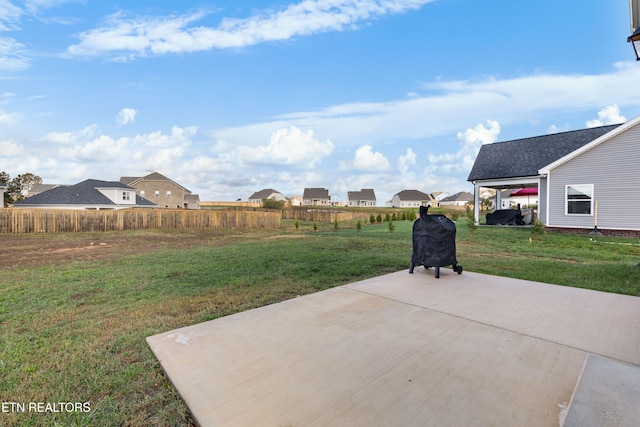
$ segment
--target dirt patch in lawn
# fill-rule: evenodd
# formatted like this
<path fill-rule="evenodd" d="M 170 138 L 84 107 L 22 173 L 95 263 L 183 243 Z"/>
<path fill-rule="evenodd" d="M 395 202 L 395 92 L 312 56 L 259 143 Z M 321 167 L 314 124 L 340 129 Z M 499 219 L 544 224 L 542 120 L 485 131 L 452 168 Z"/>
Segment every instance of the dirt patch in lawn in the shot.
<path fill-rule="evenodd" d="M 131 232 L 85 233 L 29 234 L 22 234 L 0 235 L 0 268 L 27 268 L 52 263 L 64 263 L 72 261 L 83 261 L 107 259 L 149 252 L 164 249 L 174 249 L 178 250 L 192 248 L 207 245 L 214 246 L 228 244 L 233 241 L 246 238 L 246 234 L 228 230 L 205 230 L 147 230 Z"/>

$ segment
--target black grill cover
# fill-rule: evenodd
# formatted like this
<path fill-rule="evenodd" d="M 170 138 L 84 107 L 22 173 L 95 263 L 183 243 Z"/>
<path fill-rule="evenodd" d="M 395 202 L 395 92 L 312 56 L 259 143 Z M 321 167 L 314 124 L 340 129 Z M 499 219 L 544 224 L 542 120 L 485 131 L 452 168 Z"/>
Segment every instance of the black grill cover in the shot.
<path fill-rule="evenodd" d="M 413 250 L 411 262 L 416 265 L 422 265 L 430 267 L 438 267 L 457 264 L 455 239 L 456 235 L 456 228 L 455 223 L 442 214 L 427 215 L 428 207 L 420 207 L 420 217 L 414 222 L 413 229 Z"/>
<path fill-rule="evenodd" d="M 519 204 L 517 209 L 511 209 L 497 210 L 493 212 L 486 215 L 486 225 L 524 225 L 523 217 Z"/>

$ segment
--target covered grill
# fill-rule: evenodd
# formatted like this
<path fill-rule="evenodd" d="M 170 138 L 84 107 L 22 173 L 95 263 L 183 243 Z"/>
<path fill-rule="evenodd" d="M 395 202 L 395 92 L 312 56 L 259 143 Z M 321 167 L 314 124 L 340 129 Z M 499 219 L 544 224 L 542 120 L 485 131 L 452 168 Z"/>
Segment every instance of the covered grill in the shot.
<path fill-rule="evenodd" d="M 444 266 L 451 265 L 458 274 L 462 274 L 462 266 L 457 264 L 455 239 L 456 233 L 456 228 L 455 223 L 443 215 L 428 215 L 428 207 L 420 207 L 420 217 L 414 222 L 413 229 L 413 251 L 409 273 L 413 273 L 415 265 L 422 265 L 426 268 L 435 267 L 435 277 L 439 279 L 440 267 Z"/>

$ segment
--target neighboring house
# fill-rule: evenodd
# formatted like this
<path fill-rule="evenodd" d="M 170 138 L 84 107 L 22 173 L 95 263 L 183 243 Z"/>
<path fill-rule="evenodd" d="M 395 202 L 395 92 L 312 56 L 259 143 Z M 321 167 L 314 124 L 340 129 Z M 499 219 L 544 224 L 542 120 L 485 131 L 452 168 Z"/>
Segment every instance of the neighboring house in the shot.
<path fill-rule="evenodd" d="M 76 184 L 68 186 L 58 186 L 33 196 L 14 203 L 14 208 L 44 208 L 49 209 L 108 210 L 138 207 L 158 207 L 147 200 L 136 195 L 136 190 L 119 182 L 113 182 L 89 179 Z"/>
<path fill-rule="evenodd" d="M 348 191 L 347 198 L 347 206 L 352 206 L 367 207 L 376 206 L 377 203 L 375 193 L 373 189 L 362 189 L 359 191 Z"/>
<path fill-rule="evenodd" d="M 391 201 L 386 203 L 395 208 L 411 208 L 423 206 L 438 206 L 438 201 L 431 194 L 427 194 L 417 190 L 403 190 L 393 196 Z"/>
<path fill-rule="evenodd" d="M 538 204 L 538 187 L 528 188 L 521 188 L 513 190 L 509 189 L 501 192 L 501 209 L 508 209 L 519 205 L 523 208 L 527 208 Z"/>
<path fill-rule="evenodd" d="M 7 188 L 4 184 L 0 183 L 0 195 L 2 196 L 3 206 L 1 207 L 4 207 L 4 195 L 5 191 Z"/>
<path fill-rule="evenodd" d="M 440 206 L 465 206 L 473 203 L 473 194 L 466 192 L 460 192 L 453 195 L 444 198 L 439 201 Z"/>
<path fill-rule="evenodd" d="M 262 199 L 267 199 L 286 202 L 287 198 L 281 193 L 275 190 L 271 189 L 263 189 L 251 195 L 248 200 L 253 203 L 262 203 Z"/>
<path fill-rule="evenodd" d="M 320 188 L 305 188 L 303 194 L 303 205 L 313 205 L 330 206 L 331 202 L 328 189 Z"/>
<path fill-rule="evenodd" d="M 498 189 L 523 187 L 537 187 L 539 194 L 538 217 L 544 225 L 551 228 L 593 230 L 597 224 L 598 230 L 609 230 L 609 234 L 640 234 L 640 167 L 640 116 L 622 125 L 613 125 L 497 143 L 482 145 L 468 179 L 474 184 L 475 198 L 483 186 Z M 476 208 L 475 218 L 477 223 L 480 215 Z"/>
<path fill-rule="evenodd" d="M 296 196 L 291 196 L 290 200 L 291 206 L 302 206 L 303 204 L 303 199 L 301 195 L 294 195 Z"/>
<path fill-rule="evenodd" d="M 200 203 L 199 196 L 174 181 L 159 173 L 155 172 L 143 177 L 121 177 L 120 182 L 131 187 L 136 189 L 138 195 L 151 201 L 160 207 L 171 208 L 200 209 Z"/>
<path fill-rule="evenodd" d="M 36 184 L 31 187 L 27 194 L 27 197 L 30 197 L 39 194 L 43 192 L 57 187 L 61 185 L 57 184 Z"/>

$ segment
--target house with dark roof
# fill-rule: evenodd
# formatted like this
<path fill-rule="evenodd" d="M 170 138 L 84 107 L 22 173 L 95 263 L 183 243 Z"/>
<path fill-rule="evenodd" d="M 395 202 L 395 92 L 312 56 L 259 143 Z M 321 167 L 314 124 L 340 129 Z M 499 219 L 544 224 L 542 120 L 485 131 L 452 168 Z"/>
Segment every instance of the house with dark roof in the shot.
<path fill-rule="evenodd" d="M 482 188 L 492 188 L 497 190 L 498 199 L 496 205 L 501 206 L 500 198 L 501 189 L 538 188 L 538 219 L 548 228 L 586 230 L 607 230 L 609 234 L 625 234 L 630 231 L 640 235 L 640 167 L 640 116 L 621 125 L 612 125 L 482 145 L 468 178 L 474 185 L 474 195 L 475 221 L 479 221 L 479 194 Z"/>
<path fill-rule="evenodd" d="M 455 194 L 444 198 L 439 201 L 440 206 L 465 206 L 469 204 L 473 203 L 473 194 L 466 192 L 459 192 Z"/>
<path fill-rule="evenodd" d="M 373 189 L 362 189 L 359 191 L 348 191 L 347 198 L 347 206 L 370 207 L 375 207 L 377 203 L 377 200 Z"/>
<path fill-rule="evenodd" d="M 328 189 L 322 188 L 305 188 L 303 194 L 303 205 L 310 205 L 331 206 L 331 200 Z"/>
<path fill-rule="evenodd" d="M 287 202 L 287 198 L 281 193 L 275 190 L 271 189 L 263 189 L 252 194 L 249 198 L 249 202 L 256 203 L 262 203 L 262 200 L 266 199 L 270 200 L 283 201 Z"/>
<path fill-rule="evenodd" d="M 120 182 L 135 189 L 138 195 L 151 201 L 159 207 L 170 208 L 199 209 L 200 205 L 199 195 L 193 193 L 189 190 L 176 182 L 157 172 L 154 172 L 143 177 L 121 177 Z"/>
<path fill-rule="evenodd" d="M 76 184 L 68 186 L 57 186 L 48 190 L 14 203 L 14 208 L 70 209 L 83 210 L 87 209 L 94 210 L 108 210 L 138 207 L 157 207 L 154 203 L 136 195 L 136 190 L 119 182 L 114 182 L 89 179 Z"/>
<path fill-rule="evenodd" d="M 394 195 L 391 200 L 387 204 L 388 206 L 396 208 L 414 208 L 422 206 L 437 206 L 438 202 L 432 194 L 428 194 L 417 190 L 403 190 Z"/>

